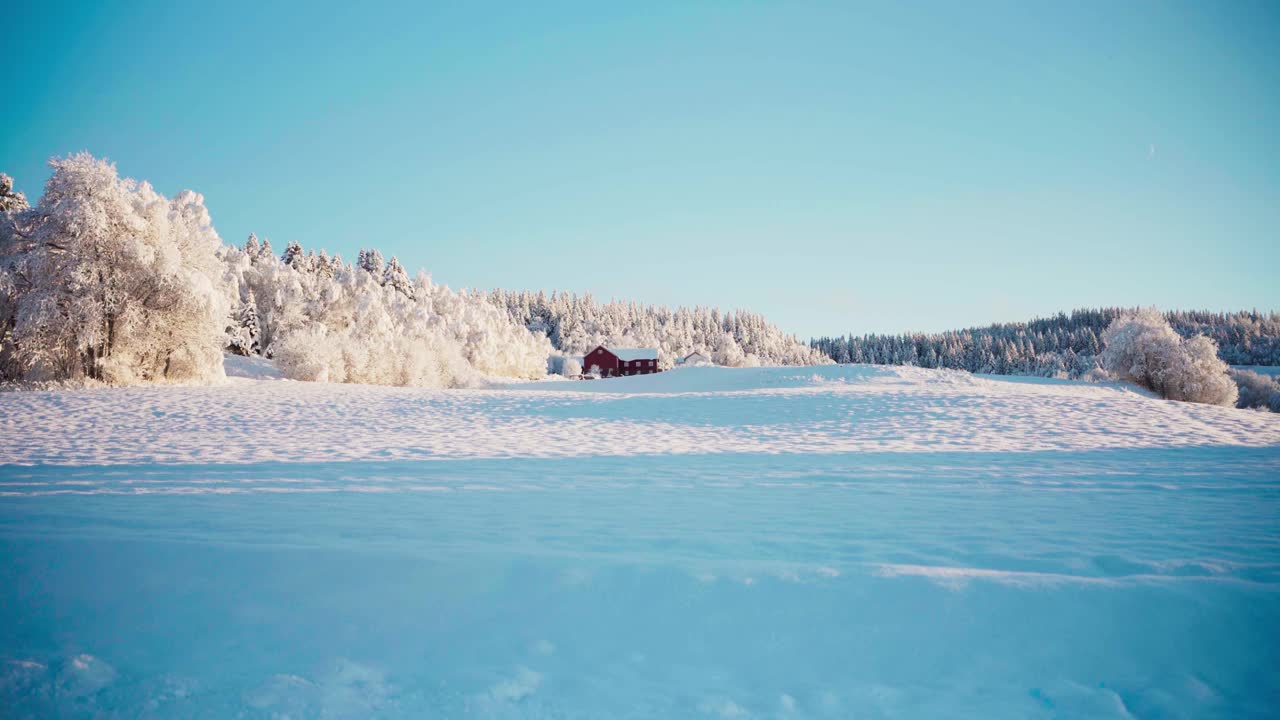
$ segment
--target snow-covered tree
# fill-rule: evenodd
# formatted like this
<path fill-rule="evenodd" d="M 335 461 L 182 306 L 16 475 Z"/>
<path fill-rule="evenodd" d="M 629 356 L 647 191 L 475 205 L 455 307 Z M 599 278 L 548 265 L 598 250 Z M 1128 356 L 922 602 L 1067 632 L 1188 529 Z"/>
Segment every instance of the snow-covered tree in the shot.
<path fill-rule="evenodd" d="M 362 249 L 359 252 L 357 259 L 357 267 L 366 271 L 381 282 L 385 271 L 385 264 L 381 252 L 376 249 Z"/>
<path fill-rule="evenodd" d="M 386 266 L 383 278 L 383 284 L 410 298 L 413 298 L 413 287 L 410 281 L 408 274 L 400 263 L 397 257 L 393 256 Z"/>
<path fill-rule="evenodd" d="M 0 213 L 10 213 L 22 211 L 28 208 L 28 203 L 25 195 L 21 192 L 15 191 L 13 181 L 11 177 L 4 173 L 0 173 Z"/>
<path fill-rule="evenodd" d="M 284 265 L 300 268 L 305 261 L 305 255 L 300 243 L 295 240 L 291 240 L 286 245 L 284 252 L 282 253 L 281 260 Z"/>
<path fill-rule="evenodd" d="M 234 353 L 245 356 L 258 356 L 261 352 L 259 340 L 260 330 L 256 306 L 256 298 L 252 290 L 249 290 L 247 299 L 243 301 L 237 314 L 236 323 L 228 332 L 229 338 L 228 348 Z"/>
<path fill-rule="evenodd" d="M 1236 385 L 1228 375 L 1228 366 L 1218 358 L 1216 344 L 1204 335 L 1183 340 L 1160 313 L 1154 310 L 1142 310 L 1117 318 L 1103 334 L 1102 367 L 1118 379 L 1145 387 L 1168 399 L 1220 405 L 1234 405 L 1238 397 Z"/>
<path fill-rule="evenodd" d="M 256 258 L 261 251 L 261 246 L 255 233 L 250 233 L 243 247 L 244 253 L 251 258 Z"/>
<path fill-rule="evenodd" d="M 1253 371 L 1232 369 L 1230 375 L 1237 385 L 1239 392 L 1237 408 L 1267 409 L 1273 412 L 1280 413 L 1280 379 L 1263 375 Z"/>
<path fill-rule="evenodd" d="M 216 254 L 221 244 L 199 195 L 186 190 L 169 201 L 145 183 L 119 179 L 114 165 L 83 153 L 50 161 L 54 171 L 37 206 L 17 213 L 20 217 L 0 229 L 0 292 L 9 328 L 0 351 L 0 363 L 11 380 L 93 379 L 118 384 L 172 380 L 207 380 L 222 377 L 221 351 L 227 306 L 222 282 L 223 268 Z"/>
<path fill-rule="evenodd" d="M 299 245 L 293 266 L 278 260 L 252 262 L 236 247 L 222 251 L 236 302 L 252 294 L 256 297 L 262 354 L 274 358 L 285 375 L 295 379 L 445 387 L 471 385 L 488 376 L 534 378 L 544 376 L 551 349 L 546 340 L 525 330 L 483 297 L 449 290 L 433 283 L 425 273 L 412 280 L 398 272 L 384 285 L 387 273 L 377 277 L 363 267 L 343 265 L 337 258 L 306 255 Z M 361 251 L 358 260 L 368 266 L 382 261 L 377 251 Z"/>
<path fill-rule="evenodd" d="M 311 269 L 326 279 L 332 279 L 335 274 L 335 269 L 330 258 L 325 250 L 321 249 L 319 253 L 314 259 Z"/>

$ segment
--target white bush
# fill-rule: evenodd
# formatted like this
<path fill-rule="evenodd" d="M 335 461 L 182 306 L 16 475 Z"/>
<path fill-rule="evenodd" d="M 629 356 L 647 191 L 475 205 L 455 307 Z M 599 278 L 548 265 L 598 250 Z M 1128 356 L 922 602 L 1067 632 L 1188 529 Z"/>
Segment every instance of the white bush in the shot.
<path fill-rule="evenodd" d="M 564 377 L 571 378 L 576 378 L 582 376 L 582 366 L 579 360 L 575 357 L 567 357 L 563 360 L 561 373 Z"/>
<path fill-rule="evenodd" d="M 1237 401 L 1237 387 L 1228 374 L 1229 367 L 1218 358 L 1216 344 L 1204 335 L 1184 340 L 1175 332 L 1163 315 L 1152 309 L 1121 316 L 1114 321 L 1103 334 L 1104 349 L 1101 355 L 1102 367 L 1115 377 L 1150 389 L 1167 399 L 1210 404 L 1232 406 Z"/>
<path fill-rule="evenodd" d="M 286 378 L 316 382 L 343 382 L 346 378 L 343 348 L 338 340 L 330 336 L 326 327 L 318 323 L 312 323 L 286 333 L 278 340 L 274 357 L 277 366 Z"/>

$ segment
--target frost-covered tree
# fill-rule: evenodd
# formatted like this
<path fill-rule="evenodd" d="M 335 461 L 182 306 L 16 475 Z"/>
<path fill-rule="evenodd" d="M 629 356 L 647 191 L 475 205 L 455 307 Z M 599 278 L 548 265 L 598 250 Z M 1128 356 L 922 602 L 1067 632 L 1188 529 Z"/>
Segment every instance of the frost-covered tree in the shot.
<path fill-rule="evenodd" d="M 28 208 L 28 203 L 25 195 L 21 192 L 14 190 L 14 184 L 12 178 L 4 173 L 0 173 L 0 213 L 12 213 L 21 211 Z"/>
<path fill-rule="evenodd" d="M 385 271 L 385 265 L 383 257 L 380 251 L 376 249 L 360 249 L 357 259 L 357 267 L 367 272 L 381 281 Z"/>
<path fill-rule="evenodd" d="M 410 281 L 408 274 L 399 261 L 397 257 L 393 256 L 386 266 L 383 278 L 383 284 L 410 298 L 413 298 L 413 287 Z"/>
<path fill-rule="evenodd" d="M 1237 385 L 1239 393 L 1236 407 L 1240 408 L 1259 409 L 1266 409 L 1280 414 L 1280 379 L 1263 375 L 1253 371 L 1233 369 L 1230 374 Z"/>
<path fill-rule="evenodd" d="M 489 376 L 535 378 L 544 376 L 551 349 L 545 339 L 530 333 L 481 296 L 455 292 L 435 284 L 424 274 L 410 280 L 406 275 L 384 284 L 384 276 L 375 276 L 364 267 L 344 265 L 337 257 L 307 256 L 299 246 L 292 266 L 279 259 L 253 261 L 238 248 L 225 248 L 223 252 L 233 299 L 242 303 L 251 292 L 257 301 L 262 354 L 274 358 L 286 377 L 305 380 L 444 387 L 471 385 Z M 362 251 L 357 262 L 380 263 L 381 253 Z"/>
<path fill-rule="evenodd" d="M 322 248 L 318 255 L 315 256 L 311 266 L 311 270 L 316 273 L 327 279 L 332 279 L 336 273 L 331 259 L 323 248 Z"/>
<path fill-rule="evenodd" d="M 243 247 L 243 252 L 251 258 L 256 258 L 261 251 L 261 246 L 255 233 L 250 233 Z"/>
<path fill-rule="evenodd" d="M 221 352 L 227 305 L 217 253 L 221 244 L 199 195 L 185 190 L 170 201 L 154 191 L 149 184 L 119 179 L 114 165 L 84 153 L 50 161 L 54 171 L 37 206 L 17 213 L 18 217 L 0 228 L 0 315 L 8 318 L 0 361 L 8 380 L 92 379 L 117 384 L 171 380 L 207 380 L 222 377 Z"/>
<path fill-rule="evenodd" d="M 253 291 L 249 290 L 247 299 L 243 301 L 237 314 L 236 323 L 228 332 L 229 338 L 228 348 L 235 354 L 246 356 L 257 356 L 262 352 L 259 341 L 260 329 L 256 308 L 257 302 Z"/>
<path fill-rule="evenodd" d="M 267 258 L 274 259 L 274 253 L 269 238 L 264 238 L 262 242 L 260 250 L 256 258 Z"/>
<path fill-rule="evenodd" d="M 14 192 L 11 177 L 0 173 L 0 381 L 20 378 L 24 371 L 14 344 L 18 315 L 18 297 L 25 284 L 25 279 L 20 273 L 16 262 L 30 245 L 30 224 L 34 221 L 33 214 L 22 212 L 29 209 L 24 193 Z"/>
<path fill-rule="evenodd" d="M 291 240 L 286 245 L 284 252 L 282 253 L 281 260 L 285 265 L 299 268 L 300 270 L 305 260 L 305 256 L 300 243 L 295 240 Z"/>
<path fill-rule="evenodd" d="M 1237 399 L 1237 387 L 1228 374 L 1229 367 L 1217 357 L 1217 347 L 1212 340 L 1202 335 L 1184 340 L 1160 313 L 1154 310 L 1142 310 L 1117 318 L 1103 334 L 1102 367 L 1116 378 L 1148 388 L 1168 399 L 1219 405 L 1234 405 Z"/>

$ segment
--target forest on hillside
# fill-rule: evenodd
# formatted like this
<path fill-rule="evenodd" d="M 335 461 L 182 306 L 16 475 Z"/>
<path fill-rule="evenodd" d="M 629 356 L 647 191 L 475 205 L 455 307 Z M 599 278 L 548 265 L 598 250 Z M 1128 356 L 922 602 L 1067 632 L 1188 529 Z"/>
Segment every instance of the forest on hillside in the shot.
<path fill-rule="evenodd" d="M 812 347 L 838 363 L 867 363 L 960 369 L 978 373 L 1080 378 L 1092 376 L 1099 368 L 1103 332 L 1119 317 L 1136 311 L 1131 308 L 1081 309 L 1023 323 L 1005 323 L 933 334 L 869 335 L 819 338 L 810 341 Z M 1201 334 L 1216 342 L 1219 357 L 1229 365 L 1280 366 L 1280 313 L 1249 311 L 1226 313 L 1203 311 L 1170 311 L 1163 314 L 1175 331 L 1187 339 Z"/>

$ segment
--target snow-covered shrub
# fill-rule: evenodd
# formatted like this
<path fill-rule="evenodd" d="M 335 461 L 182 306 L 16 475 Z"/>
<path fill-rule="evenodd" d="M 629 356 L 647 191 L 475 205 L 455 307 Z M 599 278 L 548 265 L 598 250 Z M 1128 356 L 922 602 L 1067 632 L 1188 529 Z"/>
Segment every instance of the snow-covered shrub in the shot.
<path fill-rule="evenodd" d="M 1201 336 L 1185 339 L 1178 335 L 1162 314 L 1150 308 L 1116 318 L 1103 334 L 1104 348 L 1100 358 L 1103 368 L 1117 378 L 1153 390 L 1166 399 L 1230 406 L 1235 404 L 1237 397 L 1236 385 L 1228 375 L 1228 366 L 1218 358 L 1216 345 L 1211 339 Z"/>
<path fill-rule="evenodd" d="M 1230 375 L 1237 385 L 1239 397 L 1236 404 L 1237 408 L 1252 408 L 1267 409 L 1273 412 L 1280 413 L 1280 380 L 1251 371 L 1232 369 Z"/>
<path fill-rule="evenodd" d="M 346 378 L 346 367 L 340 342 L 337 338 L 330 337 L 326 327 L 319 323 L 311 323 L 284 333 L 275 344 L 274 361 L 284 376 L 291 379 L 316 382 L 343 382 Z"/>
<path fill-rule="evenodd" d="M 561 369 L 561 374 L 567 378 L 576 378 L 582 376 L 582 366 L 579 360 L 573 356 L 564 358 Z"/>
<path fill-rule="evenodd" d="M 120 179 L 113 164 L 84 153 L 50 161 L 54 171 L 37 206 L 6 214 L 0 229 L 0 379 L 31 381 L 91 379 L 119 385 L 161 381 L 205 381 L 223 377 L 221 352 L 228 306 L 222 282 L 223 270 L 216 253 L 221 244 L 200 195 L 185 190 L 170 201 L 154 191 L 148 183 Z"/>

